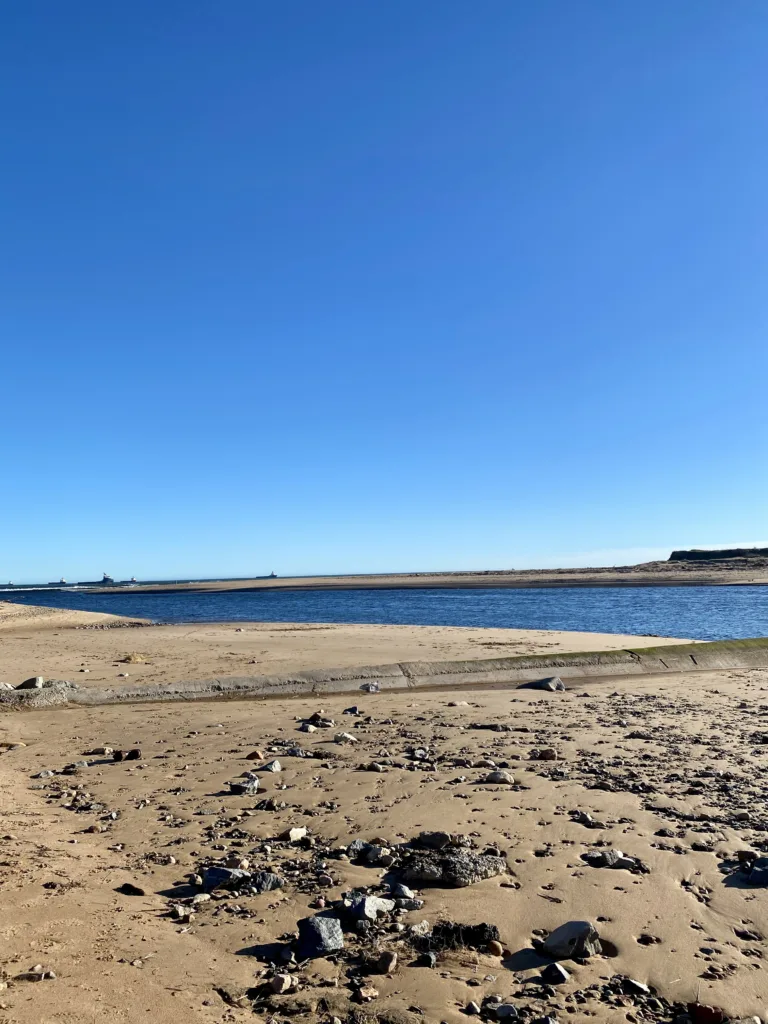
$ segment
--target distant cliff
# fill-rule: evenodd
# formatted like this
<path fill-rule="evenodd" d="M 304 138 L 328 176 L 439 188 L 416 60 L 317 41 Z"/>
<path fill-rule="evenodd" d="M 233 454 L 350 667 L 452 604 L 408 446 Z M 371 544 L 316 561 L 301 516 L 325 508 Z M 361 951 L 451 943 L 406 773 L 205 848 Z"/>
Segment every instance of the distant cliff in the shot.
<path fill-rule="evenodd" d="M 768 548 L 735 548 L 732 549 L 704 550 L 700 549 L 676 550 L 671 553 L 669 561 L 706 561 L 739 558 L 764 558 L 768 556 Z"/>

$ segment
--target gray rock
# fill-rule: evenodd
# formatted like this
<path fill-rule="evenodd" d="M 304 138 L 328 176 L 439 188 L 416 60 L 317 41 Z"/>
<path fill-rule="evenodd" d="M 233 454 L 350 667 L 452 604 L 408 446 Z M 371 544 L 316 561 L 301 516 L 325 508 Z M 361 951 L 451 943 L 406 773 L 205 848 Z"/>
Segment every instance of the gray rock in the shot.
<path fill-rule="evenodd" d="M 556 928 L 543 943 L 543 949 L 546 954 L 554 959 L 580 959 L 601 953 L 602 949 L 597 931 L 592 923 L 585 921 L 570 921 Z"/>
<path fill-rule="evenodd" d="M 441 850 L 451 843 L 451 837 L 450 833 L 439 831 L 422 831 L 416 839 L 417 844 L 432 850 Z"/>
<path fill-rule="evenodd" d="M 538 690 L 548 692 L 564 691 L 565 687 L 562 681 L 558 676 L 541 679 L 522 684 L 519 688 Z"/>
<path fill-rule="evenodd" d="M 407 886 L 401 883 L 396 883 L 391 886 L 391 896 L 397 899 L 413 899 L 416 895 L 414 891 Z"/>
<path fill-rule="evenodd" d="M 237 890 L 246 888 L 251 882 L 252 876 L 250 872 L 240 869 L 232 868 L 216 865 L 204 868 L 203 883 L 204 891 L 209 893 L 217 889 L 230 889 Z"/>
<path fill-rule="evenodd" d="M 317 915 L 313 917 L 301 919 L 298 923 L 299 938 L 298 943 L 298 953 L 299 959 L 305 959 L 319 957 L 344 949 L 344 942 L 341 924 L 337 917 L 330 915 Z"/>
<path fill-rule="evenodd" d="M 503 857 L 485 854 L 477 855 L 468 850 L 452 850 L 415 852 L 402 864 L 401 871 L 403 879 L 407 882 L 436 885 L 447 887 L 464 887 L 507 872 L 507 864 Z"/>
<path fill-rule="evenodd" d="M 368 920 L 372 922 L 376 922 L 380 916 L 390 914 L 395 908 L 395 901 L 373 896 L 367 896 L 363 895 L 356 898 L 352 903 L 350 910 L 351 916 L 357 920 Z"/>
<path fill-rule="evenodd" d="M 259 790 L 259 782 L 258 778 L 248 778 L 228 782 L 229 789 L 233 795 L 244 795 L 249 796 L 256 795 Z"/>
<path fill-rule="evenodd" d="M 425 901 L 417 898 L 399 898 L 395 901 L 397 909 L 412 912 L 421 909 L 424 905 Z"/>
<path fill-rule="evenodd" d="M 275 890 L 283 887 L 284 881 L 281 877 L 271 872 L 265 871 L 260 871 L 253 874 L 250 880 L 250 888 L 257 893 L 262 893 Z"/>
<path fill-rule="evenodd" d="M 260 768 L 261 771 L 273 773 L 282 772 L 282 767 L 279 761 L 275 759 L 267 763 Z"/>
<path fill-rule="evenodd" d="M 557 985 L 562 984 L 569 980 L 570 976 L 569 972 L 559 963 L 550 963 L 540 972 L 540 977 L 543 982 L 550 985 Z"/>
<path fill-rule="evenodd" d="M 515 779 L 508 771 L 501 770 L 491 772 L 482 779 L 482 783 L 486 784 L 515 785 Z"/>
<path fill-rule="evenodd" d="M 517 1019 L 519 1015 L 518 1009 L 514 1004 L 504 1003 L 499 1003 L 494 1009 L 495 1015 L 498 1020 L 504 1020 Z"/>

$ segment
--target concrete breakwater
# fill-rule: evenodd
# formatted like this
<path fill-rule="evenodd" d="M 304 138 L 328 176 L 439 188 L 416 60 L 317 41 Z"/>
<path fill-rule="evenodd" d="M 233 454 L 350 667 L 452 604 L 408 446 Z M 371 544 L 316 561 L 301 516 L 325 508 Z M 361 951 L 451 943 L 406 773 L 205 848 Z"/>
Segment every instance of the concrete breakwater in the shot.
<path fill-rule="evenodd" d="M 68 681 L 49 681 L 40 689 L 0 690 L 0 707 L 20 709 L 61 705 L 94 706 L 108 704 L 283 697 L 304 695 L 463 687 L 516 686 L 547 676 L 558 675 L 567 683 L 587 679 L 697 672 L 728 669 L 768 668 L 768 637 L 742 640 L 695 643 L 604 652 L 586 652 L 457 661 L 409 662 L 353 668 L 304 671 L 286 675 L 231 677 L 157 685 L 125 685 L 110 688 L 80 687 Z"/>

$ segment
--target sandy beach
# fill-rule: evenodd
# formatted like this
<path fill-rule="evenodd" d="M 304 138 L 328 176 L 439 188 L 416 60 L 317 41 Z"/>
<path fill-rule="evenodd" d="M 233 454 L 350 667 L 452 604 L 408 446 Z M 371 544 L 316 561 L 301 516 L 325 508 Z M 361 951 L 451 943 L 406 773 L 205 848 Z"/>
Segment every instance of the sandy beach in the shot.
<path fill-rule="evenodd" d="M 95 708 L 6 714 L 0 720 L 2 741 L 25 743 L 2 754 L 3 865 L 3 1020 L 27 1024 L 96 1021 L 246 1021 L 273 1017 L 313 1021 L 462 1022 L 473 1002 L 493 1021 L 497 1003 L 516 1005 L 524 1016 L 606 1021 L 671 1020 L 671 1002 L 711 1004 L 735 1016 L 766 1013 L 768 982 L 762 971 L 768 920 L 762 888 L 750 886 L 736 855 L 764 848 L 763 746 L 752 736 L 762 721 L 768 671 L 751 671 L 585 684 L 562 694 L 515 691 L 362 696 L 358 715 L 345 714 L 350 698 Z M 306 961 L 288 959 L 298 920 L 332 910 L 353 887 L 387 900 L 419 835 L 438 830 L 472 857 L 491 850 L 504 869 L 464 887 L 410 882 L 419 909 L 386 912 L 367 932 L 345 931 L 345 951 Z M 589 920 L 602 937 L 602 953 L 563 962 L 568 978 L 549 987 L 536 980 L 550 962 L 534 944 L 559 924 Z M 218 863 L 277 874 L 283 885 L 261 895 L 202 888 L 186 881 Z M 499 944 L 436 946 L 434 965 L 421 965 L 422 935 L 439 921 L 497 927 Z M 227 784 L 253 769 L 260 782 L 257 796 L 233 796 Z M 362 860 L 342 853 L 354 839 L 393 851 Z M 98 748 L 141 748 L 140 759 L 115 763 Z M 336 724 L 307 734 L 300 724 L 318 713 Z M 605 850 L 623 852 L 623 867 L 596 866 Z M 276 995 L 271 978 L 288 973 L 292 991 Z M 25 979 L 35 966 L 56 976 L 35 984 Z M 513 782 L 487 782 L 491 770 L 505 771 Z M 344 731 L 357 741 L 334 741 Z M 282 771 L 264 770 L 276 758 Z"/>

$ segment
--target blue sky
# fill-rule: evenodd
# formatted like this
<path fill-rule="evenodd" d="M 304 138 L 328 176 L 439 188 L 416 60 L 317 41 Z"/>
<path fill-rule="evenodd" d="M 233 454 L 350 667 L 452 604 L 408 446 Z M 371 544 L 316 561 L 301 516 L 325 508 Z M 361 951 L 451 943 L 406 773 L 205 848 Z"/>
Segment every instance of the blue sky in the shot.
<path fill-rule="evenodd" d="M 263 2 L 30 0 L 0 8 L 0 203 L 0 405 L 0 579 L 36 580 L 99 574 L 162 576 L 495 567 L 634 561 L 680 546 L 759 542 L 766 538 L 768 258 L 767 5 L 704 0 L 667 4 L 486 0 Z"/>

